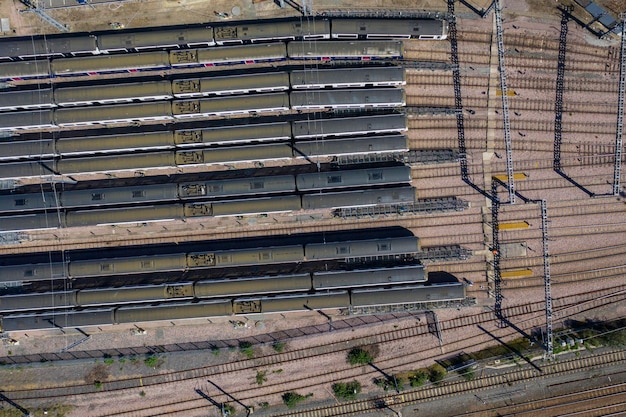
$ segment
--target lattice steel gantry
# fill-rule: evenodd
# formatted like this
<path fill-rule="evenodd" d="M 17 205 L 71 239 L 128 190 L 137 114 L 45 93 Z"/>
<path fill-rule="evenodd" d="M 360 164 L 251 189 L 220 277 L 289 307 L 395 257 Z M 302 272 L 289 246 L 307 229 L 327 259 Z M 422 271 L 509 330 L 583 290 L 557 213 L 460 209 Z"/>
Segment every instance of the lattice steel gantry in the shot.
<path fill-rule="evenodd" d="M 557 65 L 556 91 L 555 102 L 554 150 L 553 161 L 553 169 L 558 172 L 562 170 L 561 163 L 562 124 L 563 104 L 563 98 L 565 62 L 569 15 L 568 10 L 564 10 L 562 14 L 560 35 L 559 40 L 559 49 Z"/>
<path fill-rule="evenodd" d="M 542 223 L 541 222 L 543 252 L 544 272 L 545 305 L 546 321 L 546 336 L 545 345 L 546 353 L 545 355 L 546 359 L 550 360 L 554 359 L 553 344 L 552 313 L 551 281 L 550 270 L 550 258 L 548 244 L 548 227 L 547 204 L 546 200 L 541 200 L 540 202 Z"/>
<path fill-rule="evenodd" d="M 618 103 L 617 125 L 616 136 L 614 162 L 614 173 L 612 194 L 615 196 L 620 194 L 621 164 L 623 140 L 622 136 L 623 132 L 624 112 L 624 97 L 626 85 L 626 13 L 622 13 L 620 17 L 622 18 L 622 34 L 620 54 L 620 75 L 619 80 Z"/>

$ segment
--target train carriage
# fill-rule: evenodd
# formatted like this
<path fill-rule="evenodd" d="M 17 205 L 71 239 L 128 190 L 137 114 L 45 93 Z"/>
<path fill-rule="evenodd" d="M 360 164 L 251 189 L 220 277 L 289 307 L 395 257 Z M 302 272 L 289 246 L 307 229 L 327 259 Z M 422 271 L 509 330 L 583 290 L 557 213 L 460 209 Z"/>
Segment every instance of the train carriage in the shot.
<path fill-rule="evenodd" d="M 229 296 L 239 296 L 269 293 L 308 291 L 311 289 L 311 279 L 308 273 L 274 276 L 255 277 L 236 279 L 214 280 L 199 281 L 194 284 L 194 293 L 197 298 L 209 298 Z"/>
<path fill-rule="evenodd" d="M 61 195 L 61 205 L 64 207 L 77 207 L 100 206 L 119 204 L 138 203 L 178 200 L 176 184 L 163 184 L 155 185 L 120 187 L 80 190 L 64 191 Z"/>
<path fill-rule="evenodd" d="M 16 194 L 0 195 L 0 212 L 4 213 L 9 212 L 26 212 L 36 210 L 48 209 L 57 207 L 58 201 L 58 196 L 52 193 L 46 192 L 40 193 Z"/>
<path fill-rule="evenodd" d="M 382 153 L 389 153 L 404 152 L 408 151 L 408 140 L 406 136 L 400 135 L 384 136 L 361 137 L 342 139 L 322 140 L 308 141 L 304 142 L 300 141 L 294 144 L 294 157 L 299 158 L 348 156 Z"/>
<path fill-rule="evenodd" d="M 370 134 L 378 134 L 408 131 L 406 116 L 399 114 L 387 114 L 385 115 L 376 115 L 338 118 L 301 120 L 292 122 L 293 138 L 299 140 L 313 138 L 319 138 L 339 136 L 352 136 Z"/>
<path fill-rule="evenodd" d="M 128 207 L 124 208 L 106 209 L 79 210 L 66 213 L 65 218 L 65 227 L 76 227 L 102 225 L 117 225 L 127 223 L 137 223 L 160 222 L 184 219 L 184 215 L 183 206 L 176 204 L 168 204 L 170 205 Z"/>
<path fill-rule="evenodd" d="M 0 131 L 16 131 L 21 130 L 44 129 L 55 128 L 54 113 L 52 109 L 45 109 L 41 110 L 37 110 L 18 112 L 10 112 L 0 113 Z"/>
<path fill-rule="evenodd" d="M 287 54 L 290 59 L 299 60 L 320 60 L 324 61 L 333 60 L 377 60 L 400 59 L 403 57 L 403 46 L 402 42 L 396 41 L 305 41 L 303 42 L 289 42 L 287 46 Z"/>
<path fill-rule="evenodd" d="M 332 19 L 332 38 L 337 39 L 406 39 L 435 40 L 443 40 L 447 38 L 447 34 L 448 26 L 446 21 L 433 19 Z"/>
<path fill-rule="evenodd" d="M 454 283 L 445 283 L 426 285 L 419 285 L 395 287 L 383 290 L 379 289 L 365 289 L 353 290 L 351 294 L 352 307 L 362 307 L 390 305 L 420 303 L 437 302 L 462 301 L 465 297 L 465 286 L 461 283 L 456 282 Z"/>
<path fill-rule="evenodd" d="M 3 331 L 38 330 L 65 328 L 76 328 L 109 325 L 113 325 L 114 311 L 111 307 L 107 309 L 95 309 L 82 311 L 52 312 L 37 314 L 25 314 L 11 315 L 2 317 L 2 327 Z"/>
<path fill-rule="evenodd" d="M 147 273 L 175 271 L 184 271 L 186 268 L 186 258 L 184 254 L 171 254 L 165 255 L 141 256 L 97 259 L 80 261 L 71 261 L 69 267 L 69 274 L 72 278 L 87 277 L 95 277 Z"/>
<path fill-rule="evenodd" d="M 33 37 L 21 38 L 17 39 L 13 38 L 5 38 L 0 41 L 0 59 L 6 59 L 40 57 L 72 56 L 97 53 L 96 36 L 83 35 L 76 36 L 55 36 Z"/>
<path fill-rule="evenodd" d="M 240 64 L 250 64 L 285 60 L 287 57 L 286 47 L 285 43 L 280 42 L 277 43 L 232 46 L 216 48 L 208 48 L 188 50 L 175 50 L 169 52 L 169 61 L 172 67 L 197 66 L 209 66 Z"/>
<path fill-rule="evenodd" d="M 217 217 L 236 216 L 286 212 L 299 211 L 301 207 L 300 197 L 296 196 L 284 196 L 279 197 L 239 200 L 225 201 L 217 202 L 212 204 L 212 216 Z"/>
<path fill-rule="evenodd" d="M 336 109 L 361 109 L 401 107 L 406 105 L 404 90 L 393 88 L 380 88 L 378 89 L 358 89 L 336 90 L 294 91 L 290 93 L 290 98 L 291 108 L 295 110 L 313 110 Z"/>
<path fill-rule="evenodd" d="M 54 144 L 54 140 L 50 139 L 40 139 L 42 140 L 21 141 L 0 142 L 0 161 L 18 160 L 25 159 L 48 159 L 52 157 L 56 154 Z"/>
<path fill-rule="evenodd" d="M 214 198 L 221 197 L 239 196 L 252 194 L 283 193 L 293 192 L 296 190 L 294 177 L 290 175 L 283 175 L 281 176 L 258 177 L 234 179 L 216 181 L 196 182 L 182 183 L 178 184 L 178 194 L 181 199 L 204 197 Z"/>
<path fill-rule="evenodd" d="M 410 204 L 415 202 L 415 189 L 411 187 L 401 187 L 399 188 L 386 188 L 370 190 L 349 191 L 318 194 L 320 193 L 308 194 L 302 196 L 302 208 L 305 210 L 330 209 L 354 207 L 361 207 L 381 205 L 395 205 Z"/>
<path fill-rule="evenodd" d="M 214 27 L 215 42 L 219 45 L 224 45 L 281 40 L 322 39 L 330 39 L 330 24 L 328 20 L 301 20 L 279 21 L 268 22 L 258 21 L 229 26 Z"/>
<path fill-rule="evenodd" d="M 126 83 L 99 85 L 75 87 L 68 87 L 56 88 L 54 96 L 56 104 L 60 106 L 73 106 L 98 104 L 128 103 L 134 101 L 165 100 L 173 98 L 170 81 L 152 81 L 150 82 Z"/>
<path fill-rule="evenodd" d="M 115 323 L 121 324 L 126 323 L 138 323 L 156 321 L 190 319 L 209 317 L 215 317 L 228 316 L 232 315 L 232 304 L 231 300 L 208 300 L 195 303 L 181 303 L 160 305 L 140 306 L 127 306 L 119 307 L 115 312 Z"/>
<path fill-rule="evenodd" d="M 275 123 L 251 124 L 246 125 L 224 126 L 214 127 L 197 130 L 178 130 L 174 132 L 174 138 L 176 145 L 181 147 L 232 144 L 255 142 L 283 141 L 291 139 L 291 125 L 287 122 L 277 122 Z"/>
<path fill-rule="evenodd" d="M 143 302 L 152 302 L 175 299 L 179 300 L 186 299 L 193 299 L 193 283 L 178 283 L 174 284 L 133 286 L 114 288 L 82 289 L 76 295 L 76 306 L 95 306 L 117 304 L 123 304 Z"/>
<path fill-rule="evenodd" d="M 349 307 L 350 303 L 349 294 L 345 291 L 336 291 L 332 292 L 311 294 L 287 294 L 254 298 L 238 298 L 233 301 L 233 309 L 235 314 L 278 313 L 324 309 L 343 308 Z"/>
<path fill-rule="evenodd" d="M 46 60 L 34 60 L 32 61 L 27 61 L 5 62 L 0 63 L 0 81 L 16 81 L 30 79 L 49 78 L 51 73 L 50 61 Z"/>
<path fill-rule="evenodd" d="M 289 75 L 285 72 L 279 72 L 275 73 L 259 73 L 214 77 L 209 77 L 197 79 L 184 79 L 172 81 L 172 90 L 174 95 L 179 98 L 221 95 L 242 94 L 285 91 L 289 90 Z"/>
<path fill-rule="evenodd" d="M 40 88 L 35 90 L 9 91 L 4 91 L 0 92 L 0 111 L 7 111 L 24 110 L 37 109 L 52 108 L 56 106 L 52 95 L 52 89 L 48 88 Z"/>
<path fill-rule="evenodd" d="M 172 103 L 172 108 L 173 116 L 178 119 L 199 117 L 237 115 L 239 114 L 246 115 L 258 113 L 275 112 L 285 111 L 289 110 L 289 98 L 288 93 L 277 93 L 255 94 L 249 95 L 218 97 L 194 100 L 177 100 Z"/>
<path fill-rule="evenodd" d="M 129 134 L 111 135 L 93 136 L 66 138 L 59 138 L 56 142 L 56 149 L 59 154 L 68 156 L 87 155 L 105 153 L 113 153 L 128 152 L 150 150 L 173 149 L 175 146 L 172 133 L 165 131 L 153 132 Z"/>
<path fill-rule="evenodd" d="M 76 302 L 77 291 L 59 292 L 51 292 L 35 294 L 3 295 L 0 299 L 0 313 L 26 311 L 38 310 L 72 308 Z"/>
<path fill-rule="evenodd" d="M 50 262 L 50 263 L 19 265 L 3 265 L 0 269 L 0 282 L 6 283 L 9 282 L 21 282 L 42 281 L 46 281 L 54 279 L 64 279 L 68 277 L 68 265 L 63 263 L 55 262 Z"/>
<path fill-rule="evenodd" d="M 100 124 L 113 124 L 128 123 L 148 121 L 171 120 L 171 106 L 169 102 L 149 102 L 145 103 L 138 103 L 100 106 L 69 108 L 57 108 L 54 115 L 58 127 L 86 126 Z"/>
<path fill-rule="evenodd" d="M 111 33 L 107 33 L 98 35 L 98 47 L 101 52 L 108 52 L 121 51 L 125 52 L 146 50 L 147 49 L 168 49 L 184 47 L 203 46 L 210 46 L 215 45 L 212 26 L 205 26 L 207 27 L 166 29 L 159 27 L 155 27 L 145 31 L 134 31 Z"/>
<path fill-rule="evenodd" d="M 409 266 L 399 266 L 391 268 L 380 268 L 360 270 L 342 271 L 327 271 L 315 272 L 313 275 L 313 290 L 325 290 L 343 288 L 355 288 L 369 286 L 378 286 L 393 285 L 401 283 L 409 283 L 426 282 L 427 279 L 424 265 L 411 265 Z"/>
<path fill-rule="evenodd" d="M 306 260 L 323 260 L 353 258 L 363 257 L 380 256 L 386 257 L 396 255 L 411 254 L 419 251 L 418 238 L 414 237 L 402 237 L 398 238 L 378 239 L 352 241 L 317 243 L 309 244 L 305 245 L 305 252 Z"/>
<path fill-rule="evenodd" d="M 382 87 L 401 86 L 406 84 L 405 73 L 403 67 L 367 67 L 363 68 L 316 69 L 295 70 L 290 73 L 290 80 L 292 89 L 311 89 L 334 88 L 377 87 Z"/>
<path fill-rule="evenodd" d="M 298 190 L 303 191 L 323 190 L 327 189 L 374 185 L 384 185 L 391 184 L 406 183 L 411 181 L 411 168 L 407 166 L 399 166 L 395 167 L 389 167 L 365 169 L 333 171 L 303 174 L 296 175 L 296 183 Z"/>
<path fill-rule="evenodd" d="M 52 73 L 57 76 L 67 76 L 92 75 L 121 72 L 134 72 L 148 70 L 160 70 L 169 68 L 170 64 L 168 52 L 162 51 L 155 51 L 151 52 L 105 55 L 55 59 L 51 62 Z"/>
<path fill-rule="evenodd" d="M 241 163 L 263 161 L 273 161 L 289 159 L 293 158 L 292 148 L 287 144 L 271 144 L 219 148 L 215 148 L 193 151 L 182 151 L 176 152 L 176 166 L 214 164 L 233 163 L 237 162 Z"/>

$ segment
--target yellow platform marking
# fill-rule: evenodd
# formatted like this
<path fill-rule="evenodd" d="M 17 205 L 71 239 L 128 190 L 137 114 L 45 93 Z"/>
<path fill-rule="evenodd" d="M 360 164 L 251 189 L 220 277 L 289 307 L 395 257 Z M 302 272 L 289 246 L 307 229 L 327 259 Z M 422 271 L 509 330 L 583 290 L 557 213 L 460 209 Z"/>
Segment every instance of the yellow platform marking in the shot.
<path fill-rule="evenodd" d="M 495 178 L 503 182 L 507 182 L 508 180 L 508 175 L 506 174 L 496 174 L 498 175 L 493 175 L 493 178 Z M 528 176 L 524 173 L 514 173 L 514 177 L 513 175 L 514 180 L 525 180 Z"/>
<path fill-rule="evenodd" d="M 508 89 L 507 90 L 507 96 L 512 97 L 517 96 L 517 94 L 514 90 Z M 496 96 L 500 97 L 501 95 L 502 97 L 502 91 L 499 89 L 497 89 L 496 92 Z"/>
<path fill-rule="evenodd" d="M 507 222 L 499 223 L 499 230 L 511 230 L 528 229 L 529 227 L 529 223 L 525 221 L 521 221 L 523 222 Z"/>
<path fill-rule="evenodd" d="M 532 276 L 533 274 L 532 270 L 528 269 L 523 269 L 519 270 L 501 271 L 501 278 L 508 278 L 525 277 Z"/>

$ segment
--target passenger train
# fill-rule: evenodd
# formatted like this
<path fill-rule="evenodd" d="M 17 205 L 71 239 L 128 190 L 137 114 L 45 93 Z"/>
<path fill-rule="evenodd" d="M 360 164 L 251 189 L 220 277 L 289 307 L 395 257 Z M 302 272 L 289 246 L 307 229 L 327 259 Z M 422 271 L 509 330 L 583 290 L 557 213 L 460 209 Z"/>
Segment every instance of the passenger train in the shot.
<path fill-rule="evenodd" d="M 55 262 L 42 264 L 4 265 L 0 269 L 0 282 L 14 282 L 43 281 L 55 279 L 76 278 L 96 278 L 100 277 L 163 272 L 183 272 L 189 270 L 209 268 L 221 268 L 276 264 L 298 264 L 304 262 L 355 259 L 377 257 L 396 259 L 412 258 L 413 254 L 420 252 L 419 239 L 414 236 L 372 239 L 317 243 L 297 244 L 282 246 L 249 248 L 186 253 L 82 260 L 70 260 L 66 263 Z"/>
<path fill-rule="evenodd" d="M 428 19 L 334 19 L 318 18 L 296 19 L 290 18 L 270 21 L 243 21 L 232 24 L 195 25 L 186 27 L 149 28 L 132 30 L 64 35 L 48 35 L 40 37 L 16 38 L 7 38 L 0 40 L 0 59 L 21 59 L 105 54 L 119 52 L 134 52 L 152 49 L 170 49 L 203 46 L 243 44 L 282 40 L 357 39 L 410 39 L 443 40 L 447 38 L 448 26 L 446 20 Z"/>
<path fill-rule="evenodd" d="M 241 45 L 212 48 L 160 51 L 107 55 L 86 56 L 69 58 L 55 58 L 51 60 L 0 62 L 0 81 L 16 81 L 30 79 L 43 79 L 59 77 L 92 77 L 104 74 L 150 72 L 161 72 L 172 69 L 212 67 L 226 65 L 244 65 L 292 60 L 300 62 L 306 61 L 359 60 L 364 61 L 401 59 L 403 55 L 403 44 L 398 41 L 312 41 L 303 43 L 296 42 Z"/>
<path fill-rule="evenodd" d="M 8 315 L 2 317 L 2 331 L 18 331 L 63 328 L 75 328 L 119 324 L 129 324 L 156 321 L 166 321 L 203 318 L 224 317 L 253 314 L 266 314 L 325 309 L 341 309 L 424 303 L 461 303 L 465 298 L 465 285 L 458 282 L 418 285 L 405 285 L 388 288 L 374 288 L 346 290 L 334 290 L 310 293 L 291 293 L 267 296 L 255 296 L 179 302 L 109 308 L 100 307 L 91 309 Z"/>
<path fill-rule="evenodd" d="M 384 268 L 326 271 L 274 276 L 261 276 L 232 279 L 204 280 L 193 282 L 91 289 L 12 295 L 7 294 L 0 297 L 0 313 L 4 314 L 23 311 L 49 310 L 53 309 L 128 304 L 132 303 L 247 296 L 296 292 L 303 292 L 418 283 L 426 281 L 426 274 L 423 265 L 405 265 L 392 268 Z"/>
<path fill-rule="evenodd" d="M 129 103 L 135 101 L 150 101 L 167 100 L 175 98 L 187 98 L 273 92 L 280 92 L 290 90 L 304 90 L 334 88 L 387 87 L 401 86 L 406 84 L 404 69 L 400 67 L 363 67 L 358 68 L 314 69 L 294 70 L 287 72 L 272 72 L 248 73 L 237 75 L 185 78 L 177 79 L 170 81 L 124 82 L 128 80 L 117 80 L 113 83 L 83 86 L 44 88 L 21 90 L 13 89 L 0 93 L 0 111 L 31 110 L 59 107 L 82 106 L 97 104 Z"/>

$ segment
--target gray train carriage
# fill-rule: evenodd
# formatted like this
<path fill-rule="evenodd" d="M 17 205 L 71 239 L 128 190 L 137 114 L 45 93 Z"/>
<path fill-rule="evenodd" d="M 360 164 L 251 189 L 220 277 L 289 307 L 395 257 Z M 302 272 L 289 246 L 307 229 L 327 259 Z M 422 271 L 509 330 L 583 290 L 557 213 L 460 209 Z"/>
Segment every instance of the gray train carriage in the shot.
<path fill-rule="evenodd" d="M 42 213 L 40 214 L 12 215 L 0 217 L 0 228 L 3 232 L 12 231 L 46 230 L 51 229 L 56 229 L 62 226 L 64 221 L 62 214 L 56 213 Z"/>
<path fill-rule="evenodd" d="M 287 122 L 278 122 L 276 123 L 271 123 L 244 125 L 212 127 L 200 130 L 178 130 L 174 132 L 174 141 L 178 147 L 232 144 L 257 142 L 285 141 L 291 139 L 291 125 Z"/>
<path fill-rule="evenodd" d="M 56 142 L 56 150 L 58 154 L 65 156 L 73 156 L 111 153 L 130 152 L 144 150 L 154 150 L 173 149 L 175 146 L 172 133 L 165 131 L 155 132 L 129 134 L 79 137 L 71 138 L 59 138 Z"/>
<path fill-rule="evenodd" d="M 66 191 L 61 194 L 60 202 L 62 207 L 80 207 L 103 206 L 115 204 L 124 204 L 169 201 L 174 201 L 178 199 L 177 185 L 164 183 L 159 185 L 134 186 L 124 187 L 118 187 L 95 189 Z"/>
<path fill-rule="evenodd" d="M 447 33 L 448 27 L 446 22 L 442 20 L 428 19 L 332 19 L 332 38 L 337 39 L 406 39 L 435 40 L 443 40 L 447 38 Z"/>
<path fill-rule="evenodd" d="M 284 92 L 282 93 L 276 93 L 256 94 L 237 96 L 217 97 L 193 100 L 177 100 L 172 103 L 172 110 L 173 116 L 177 119 L 182 119 L 196 117 L 243 115 L 253 115 L 257 113 L 278 112 L 289 110 L 289 95 Z"/>
<path fill-rule="evenodd" d="M 109 173 L 119 171 L 135 171 L 145 169 L 155 169 L 172 167 L 176 166 L 173 152 L 151 152 L 153 153 L 141 154 L 115 155 L 105 156 L 63 159 L 56 164 L 59 173 L 67 175 L 73 174 L 90 173 Z"/>
<path fill-rule="evenodd" d="M 171 111 L 171 106 L 169 102 L 147 102 L 145 103 L 139 103 L 99 106 L 71 108 L 57 108 L 54 115 L 57 125 L 61 127 L 86 126 L 101 124 L 104 125 L 126 123 L 132 123 L 150 121 L 163 121 L 172 120 Z"/>
<path fill-rule="evenodd" d="M 0 131 L 17 131 L 26 130 L 49 129 L 57 127 L 54 121 L 54 113 L 52 109 L 44 109 L 42 110 L 36 110 L 20 112 L 10 112 L 0 113 Z"/>
<path fill-rule="evenodd" d="M 72 87 L 56 88 L 54 97 L 56 104 L 60 106 L 73 106 L 99 104 L 127 103 L 135 101 L 165 100 L 173 98 L 170 81 L 153 81 L 151 82 L 125 83 L 92 86 Z"/>
<path fill-rule="evenodd" d="M 379 115 L 324 119 L 315 119 L 296 121 L 292 122 L 293 137 L 297 140 L 313 138 L 318 138 L 338 136 L 352 136 L 370 134 L 380 134 L 398 132 L 403 132 L 408 130 L 406 116 L 399 114 L 388 114 L 386 115 Z"/>
<path fill-rule="evenodd" d="M 233 310 L 235 314 L 278 313 L 324 309 L 345 308 L 349 307 L 350 300 L 347 291 L 336 291 L 330 292 L 311 294 L 287 294 L 275 296 L 271 296 L 248 298 L 238 298 L 233 301 Z"/>
<path fill-rule="evenodd" d="M 174 284 L 134 286 L 114 288 L 109 288 L 87 289 L 78 291 L 76 298 L 76 305 L 81 306 L 94 306 L 124 304 L 142 302 L 151 302 L 175 299 L 179 300 L 186 299 L 191 299 L 194 297 L 193 288 L 193 283 L 178 283 Z"/>
<path fill-rule="evenodd" d="M 303 274 L 270 276 L 256 277 L 237 279 L 213 280 L 199 281 L 194 284 L 194 293 L 197 298 L 210 298 L 230 296 L 240 296 L 262 294 L 266 293 L 299 292 L 309 291 L 311 288 L 311 279 L 308 273 Z"/>
<path fill-rule="evenodd" d="M 72 261 L 69 265 L 69 274 L 72 278 L 87 277 L 93 277 L 147 273 L 161 272 L 184 271 L 186 268 L 186 258 L 185 254 L 171 254 L 167 255 L 161 255 L 143 256 L 120 258 L 108 258 L 79 261 Z"/>
<path fill-rule="evenodd" d="M 148 31 L 107 33 L 98 35 L 98 47 L 101 52 L 105 52 L 124 51 L 124 52 L 137 51 L 148 49 L 189 47 L 200 46 L 210 46 L 215 45 L 212 26 L 197 28 L 167 29 L 159 27 L 152 28 Z"/>
<path fill-rule="evenodd" d="M 232 304 L 231 300 L 207 300 L 196 303 L 184 303 L 143 306 L 125 306 L 117 308 L 115 312 L 115 323 L 121 324 L 126 323 L 138 323 L 156 321 L 165 321 L 228 316 L 232 315 Z"/>
<path fill-rule="evenodd" d="M 4 213 L 9 212 L 26 212 L 34 210 L 40 210 L 54 208 L 58 206 L 60 196 L 47 192 L 43 192 L 41 193 L 18 194 L 0 195 L 0 212 Z"/>
<path fill-rule="evenodd" d="M 182 206 L 178 204 L 171 204 L 167 205 L 132 207 L 107 209 L 78 210 L 66 213 L 65 220 L 66 227 L 77 227 L 103 225 L 119 225 L 129 223 L 137 223 L 160 222 L 166 221 L 179 220 L 184 218 L 184 211 Z"/>
<path fill-rule="evenodd" d="M 461 301 L 465 299 L 465 286 L 461 283 L 440 283 L 442 284 L 420 285 L 395 287 L 388 289 L 365 289 L 353 290 L 351 296 L 352 307 L 361 307 L 391 305 L 419 303 L 431 303 L 440 302 Z"/>
<path fill-rule="evenodd" d="M 378 89 L 357 89 L 335 90 L 293 91 L 289 94 L 290 98 L 291 108 L 295 110 L 313 110 L 336 109 L 355 109 L 388 108 L 401 107 L 406 105 L 405 94 L 403 90 L 394 88 L 380 88 Z"/>
<path fill-rule="evenodd" d="M 24 141 L 16 141 L 0 142 L 0 161 L 10 161 L 30 159 L 48 159 L 54 157 L 56 153 L 54 144 L 54 140 L 48 139 L 40 139 L 42 140 Z"/>
<path fill-rule="evenodd" d="M 57 292 L 40 293 L 32 294 L 8 295 L 0 296 L 0 313 L 41 310 L 69 308 L 74 307 L 76 302 L 76 295 L 77 291 L 70 291 L 66 292 L 61 291 Z"/>
<path fill-rule="evenodd" d="M 51 263 L 19 265 L 7 265 L 0 267 L 0 282 L 21 282 L 44 281 L 55 279 L 64 279 L 68 277 L 67 264 L 56 262 Z"/>
<path fill-rule="evenodd" d="M 377 87 L 386 87 L 401 86 L 406 84 L 405 70 L 401 67 L 367 67 L 365 68 L 312 69 L 304 70 L 295 70 L 290 73 L 290 80 L 292 89 L 311 89 L 334 88 Z"/>
<path fill-rule="evenodd" d="M 289 90 L 289 75 L 285 72 L 278 72 L 274 73 L 259 73 L 195 79 L 188 79 L 174 80 L 171 85 L 174 96 L 181 98 L 222 95 L 276 92 L 285 91 Z"/>
<path fill-rule="evenodd" d="M 56 76 L 75 76 L 94 75 L 106 73 L 129 72 L 166 69 L 170 67 L 168 52 L 162 51 L 153 51 L 155 52 L 136 53 L 109 55 L 105 55 L 69 58 L 62 58 L 53 60 L 51 64 L 52 73 Z"/>
<path fill-rule="evenodd" d="M 281 40 L 310 39 L 330 39 L 330 24 L 328 20 L 295 20 L 293 21 L 279 21 L 265 22 L 259 21 L 229 26 L 214 27 L 215 42 L 219 45 L 224 45 L 239 44 L 249 42 L 257 42 Z"/>
<path fill-rule="evenodd" d="M 276 43 L 232 46 L 216 48 L 208 48 L 188 50 L 174 50 L 169 52 L 169 60 L 172 67 L 199 66 L 211 67 L 212 66 L 242 64 L 250 64 L 285 60 L 287 57 L 287 47 L 283 42 Z"/>
<path fill-rule="evenodd" d="M 190 182 L 178 184 L 178 196 L 182 199 L 201 197 L 220 197 L 266 194 L 270 193 L 293 192 L 296 190 L 294 177 L 290 175 L 283 175 L 281 176 L 258 177 L 202 182 Z"/>
<path fill-rule="evenodd" d="M 387 167 L 366 169 L 346 170 L 300 174 L 296 178 L 296 184 L 299 191 L 306 191 L 339 188 L 374 185 L 382 185 L 403 183 L 407 183 L 411 181 L 411 168 L 407 166 L 398 166 L 396 167 Z"/>
<path fill-rule="evenodd" d="M 294 154 L 296 158 L 323 157 L 333 157 L 345 155 L 362 155 L 382 153 L 389 153 L 404 152 L 408 151 L 408 140 L 406 136 L 402 135 L 397 135 L 393 136 L 379 136 L 356 138 L 321 140 L 302 142 L 296 142 L 294 145 Z"/>
<path fill-rule="evenodd" d="M 317 291 L 341 288 L 355 288 L 369 286 L 379 286 L 425 282 L 427 279 L 425 269 L 423 265 L 412 265 L 410 266 L 399 266 L 392 268 L 381 268 L 360 270 L 342 271 L 329 271 L 317 272 L 313 274 L 313 289 Z"/>
<path fill-rule="evenodd" d="M 191 253 L 187 255 L 187 264 L 189 268 L 224 267 L 233 267 L 249 265 L 254 265 L 274 263 L 291 263 L 302 262 L 304 255 L 303 247 L 300 245 L 289 245 L 291 246 L 270 247 L 232 250 L 209 252 Z"/>
<path fill-rule="evenodd" d="M 38 109 L 51 108 L 55 107 L 54 101 L 52 95 L 52 89 L 48 88 L 41 88 L 36 90 L 8 91 L 4 91 L 0 92 L 0 111 L 10 111 L 21 110 Z"/>
<path fill-rule="evenodd" d="M 300 196 L 284 196 L 282 197 L 272 197 L 255 199 L 237 200 L 225 201 L 212 203 L 212 216 L 217 217 L 238 216 L 289 212 L 301 210 Z"/>
<path fill-rule="evenodd" d="M 193 151 L 180 151 L 176 152 L 176 166 L 211 164 L 236 163 L 242 163 L 266 161 L 275 161 L 289 159 L 293 158 L 292 148 L 287 144 L 264 144 L 266 145 L 232 147 L 224 148 L 215 148 Z"/>
<path fill-rule="evenodd" d="M 55 312 L 36 314 L 29 314 L 11 315 L 2 317 L 2 327 L 3 331 L 11 331 L 44 330 L 63 328 L 76 328 L 109 325 L 113 325 L 114 309 L 110 308 L 108 309 L 97 309 L 80 311 Z"/>
<path fill-rule="evenodd" d="M 25 79 L 30 79 L 49 78 L 51 74 L 50 62 L 46 60 L 36 60 L 32 61 L 27 61 L 5 62 L 0 63 L 0 81 L 17 81 Z"/>
<path fill-rule="evenodd" d="M 297 60 L 376 60 L 399 59 L 403 57 L 403 44 L 399 41 L 309 41 L 307 42 L 289 42 L 287 46 L 287 54 L 290 59 Z"/>
<path fill-rule="evenodd" d="M 45 179 L 50 176 L 55 175 L 57 168 L 55 161 L 49 160 L 39 160 L 41 161 L 15 162 L 5 162 L 0 164 L 0 179 L 10 179 L 14 178 L 21 179 L 35 177 Z"/>
<path fill-rule="evenodd" d="M 371 257 L 385 257 L 398 255 L 411 254 L 415 253 L 419 251 L 419 244 L 418 237 L 411 237 L 389 238 L 354 241 L 333 242 L 310 244 L 305 245 L 305 251 L 306 259 L 310 261 L 317 260 L 344 259 L 348 258 Z"/>
<path fill-rule="evenodd" d="M 398 188 L 387 188 L 361 191 L 349 191 L 319 194 L 307 194 L 302 197 L 302 208 L 306 210 L 329 209 L 372 206 L 383 205 L 398 205 L 414 203 L 416 194 L 414 187 L 402 187 Z"/>
<path fill-rule="evenodd" d="M 14 38 L 5 38 L 0 41 L 0 58 L 4 59 L 11 58 L 50 57 L 59 56 L 72 56 L 98 53 L 95 36 L 83 35 L 82 36 L 62 37 L 56 37 L 50 36 L 33 38 L 33 37 L 22 38 L 18 39 Z"/>

